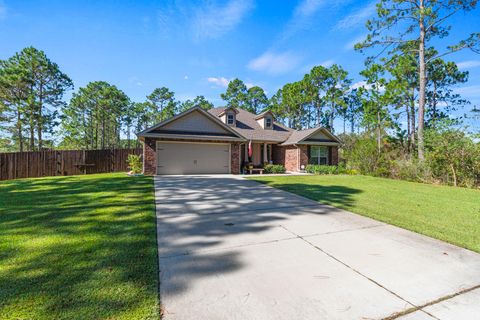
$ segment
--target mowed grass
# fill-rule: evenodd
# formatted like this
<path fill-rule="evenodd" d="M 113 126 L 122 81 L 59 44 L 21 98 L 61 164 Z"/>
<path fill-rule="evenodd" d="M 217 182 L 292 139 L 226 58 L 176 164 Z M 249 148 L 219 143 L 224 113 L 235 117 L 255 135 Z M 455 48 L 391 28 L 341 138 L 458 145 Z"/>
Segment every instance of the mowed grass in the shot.
<path fill-rule="evenodd" d="M 151 177 L 129 177 L 124 174 L 103 174 L 97 175 L 27 179 L 0 182 L 0 319 L 159 319 L 158 282 L 153 184 Z"/>
<path fill-rule="evenodd" d="M 424 184 L 364 176 L 329 175 L 327 176 L 304 176 L 254 177 L 256 181 L 315 200 L 319 202 L 337 207 L 362 215 L 454 244 L 480 253 L 480 191 L 476 190 Z"/>

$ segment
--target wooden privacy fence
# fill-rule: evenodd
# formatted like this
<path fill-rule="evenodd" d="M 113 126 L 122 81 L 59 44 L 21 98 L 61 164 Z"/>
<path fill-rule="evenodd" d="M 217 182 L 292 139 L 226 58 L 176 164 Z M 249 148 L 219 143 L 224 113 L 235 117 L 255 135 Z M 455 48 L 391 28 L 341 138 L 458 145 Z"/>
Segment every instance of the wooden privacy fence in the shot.
<path fill-rule="evenodd" d="M 142 149 L 132 149 L 81 150 L 36 151 L 32 152 L 0 153 L 0 180 L 6 180 L 22 178 L 50 176 L 61 176 L 98 173 L 119 172 L 128 170 L 126 161 L 129 154 L 133 154 L 142 155 Z"/>

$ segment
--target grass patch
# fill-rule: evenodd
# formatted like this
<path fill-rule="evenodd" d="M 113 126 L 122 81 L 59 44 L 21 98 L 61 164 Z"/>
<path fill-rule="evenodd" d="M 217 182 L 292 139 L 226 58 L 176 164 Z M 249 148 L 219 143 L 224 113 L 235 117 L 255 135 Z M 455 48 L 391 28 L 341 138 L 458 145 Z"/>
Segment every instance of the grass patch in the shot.
<path fill-rule="evenodd" d="M 14 180 L 0 182 L 0 314 L 2 319 L 159 319 L 157 254 L 153 184 L 151 177 L 128 177 L 124 174 L 102 174 L 94 175 Z"/>
<path fill-rule="evenodd" d="M 355 213 L 423 234 L 475 251 L 480 253 L 480 191 L 469 189 L 423 184 L 404 181 L 363 176 L 330 175 L 326 176 L 293 176 L 263 177 L 259 176 L 252 179 L 286 191 L 294 193 L 319 202 L 351 211 Z"/>

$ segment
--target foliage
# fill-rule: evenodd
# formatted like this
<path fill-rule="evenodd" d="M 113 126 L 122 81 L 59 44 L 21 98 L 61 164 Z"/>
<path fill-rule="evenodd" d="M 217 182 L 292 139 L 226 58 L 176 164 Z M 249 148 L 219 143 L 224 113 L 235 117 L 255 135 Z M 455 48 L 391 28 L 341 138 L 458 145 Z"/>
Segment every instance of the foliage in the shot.
<path fill-rule="evenodd" d="M 187 99 L 187 100 L 180 103 L 179 104 L 178 113 L 183 112 L 194 107 L 199 107 L 205 110 L 208 110 L 214 107 L 212 103 L 209 101 L 203 96 L 198 96 L 193 99 L 194 100 Z"/>
<path fill-rule="evenodd" d="M 419 161 L 407 153 L 401 144 L 396 143 L 392 140 L 383 140 L 382 153 L 375 149 L 375 142 L 368 134 L 360 135 L 342 135 L 343 145 L 341 151 L 341 156 L 346 163 L 348 168 L 355 169 L 366 175 L 380 176 L 412 181 L 431 183 L 439 183 L 467 187 L 480 187 L 480 146 L 474 137 L 467 135 L 464 131 L 450 126 L 442 122 L 437 125 L 437 129 L 430 128 L 425 131 L 426 161 Z"/>
<path fill-rule="evenodd" d="M 410 54 L 415 53 L 418 64 L 417 70 L 418 74 L 418 116 L 417 135 L 418 157 L 420 161 L 424 161 L 424 131 L 428 84 L 428 77 L 435 83 L 441 82 L 448 70 L 441 70 L 439 78 L 435 72 L 437 59 L 446 55 L 468 48 L 478 53 L 480 52 L 480 33 L 473 33 L 467 38 L 453 45 L 447 45 L 447 51 L 439 52 L 429 47 L 433 43 L 440 41 L 448 37 L 451 27 L 446 22 L 456 13 L 469 11 L 475 9 L 478 1 L 450 1 L 410 0 L 380 0 L 376 6 L 377 16 L 367 21 L 366 26 L 369 33 L 364 41 L 355 45 L 355 49 L 362 51 L 368 48 L 381 46 L 381 51 L 369 60 L 371 61 L 383 54 L 390 58 L 399 53 L 405 53 L 406 46 Z M 432 96 L 434 106 L 436 104 L 436 98 Z M 462 81 L 458 78 L 454 81 Z"/>
<path fill-rule="evenodd" d="M 426 159 L 434 177 L 444 183 L 451 184 L 455 186 L 462 186 L 467 187 L 480 186 L 480 145 L 476 143 L 462 131 L 449 128 L 445 130 L 426 130 L 427 145 Z"/>
<path fill-rule="evenodd" d="M 380 178 L 359 175 L 355 176 L 339 175 L 317 175 L 315 176 L 256 176 L 251 179 L 312 199 L 324 204 L 330 205 L 354 212 L 377 220 L 464 247 L 480 253 L 480 220 L 478 216 L 480 191 L 446 186 L 434 186 L 427 184 Z"/>
<path fill-rule="evenodd" d="M 153 185 L 151 177 L 127 177 L 123 174 L 103 174 L 78 176 L 23 179 L 0 182 L 0 251 L 2 255 L 0 262 L 0 315 L 4 319 L 159 319 L 157 252 Z"/>
<path fill-rule="evenodd" d="M 147 101 L 150 107 L 149 114 L 149 125 L 153 125 L 160 122 L 165 120 L 171 117 L 175 114 L 177 103 L 174 97 L 174 93 L 164 86 L 160 88 L 156 88 L 151 94 L 147 96 Z"/>
<path fill-rule="evenodd" d="M 275 164 L 267 164 L 262 168 L 264 169 L 264 173 L 269 174 L 282 174 L 286 172 L 286 170 L 284 166 L 283 165 Z"/>
<path fill-rule="evenodd" d="M 340 172 L 338 172 L 338 168 L 337 166 L 329 165 L 314 165 L 310 164 L 306 166 L 305 171 L 309 173 L 316 174 L 336 174 Z"/>
<path fill-rule="evenodd" d="M 73 148 L 96 149 L 101 148 L 101 149 L 117 147 L 119 144 L 122 125 L 125 118 L 125 113 L 131 105 L 129 97 L 115 86 L 102 81 L 88 83 L 86 87 L 80 88 L 78 92 L 73 94 L 72 98 L 69 104 L 63 108 L 62 125 L 62 132 L 64 136 L 64 145 Z"/>
<path fill-rule="evenodd" d="M 377 142 L 369 135 L 367 134 L 363 136 L 355 137 L 349 141 L 349 145 L 345 144 L 342 151 L 342 155 L 349 167 L 357 170 L 362 174 L 378 176 L 389 176 L 391 168 L 391 164 L 387 156 L 387 152 L 379 152 Z"/>
<path fill-rule="evenodd" d="M 69 77 L 61 71 L 58 65 L 50 60 L 44 52 L 31 47 L 27 47 L 12 57 L 4 61 L 0 61 L 0 121 L 6 121 L 7 125 L 5 130 L 10 133 L 12 139 L 20 151 L 24 151 L 24 144 L 27 140 L 28 135 L 28 151 L 43 149 L 45 135 L 52 134 L 57 124 L 58 108 L 64 106 L 63 96 L 65 92 L 73 88 L 73 84 Z"/>
<path fill-rule="evenodd" d="M 142 173 L 143 167 L 142 159 L 140 155 L 130 154 L 129 154 L 127 158 L 128 168 L 130 168 L 133 174 L 138 174 Z"/>
<path fill-rule="evenodd" d="M 247 98 L 247 94 L 248 90 L 244 82 L 237 78 L 228 83 L 228 86 L 226 92 L 221 94 L 221 98 L 227 102 L 229 106 L 246 109 Z"/>

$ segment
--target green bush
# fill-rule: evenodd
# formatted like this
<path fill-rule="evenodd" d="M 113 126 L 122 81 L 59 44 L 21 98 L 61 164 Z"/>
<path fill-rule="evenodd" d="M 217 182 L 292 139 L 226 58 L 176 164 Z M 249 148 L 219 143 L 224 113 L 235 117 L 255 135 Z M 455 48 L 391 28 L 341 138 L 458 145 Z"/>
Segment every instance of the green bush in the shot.
<path fill-rule="evenodd" d="M 280 174 L 285 173 L 286 170 L 284 166 L 282 165 L 268 164 L 264 166 L 264 173 L 271 174 Z"/>
<path fill-rule="evenodd" d="M 306 172 L 314 174 L 338 174 L 338 168 L 337 166 L 323 165 L 307 165 L 305 169 L 307 171 Z"/>
<path fill-rule="evenodd" d="M 141 155 L 129 154 L 127 158 L 127 161 L 128 167 L 131 171 L 131 172 L 135 174 L 139 174 L 142 173 L 143 166 L 141 158 Z"/>

